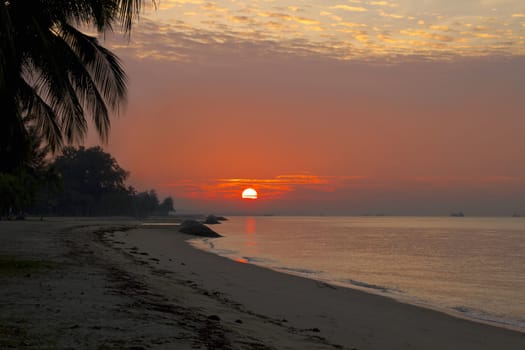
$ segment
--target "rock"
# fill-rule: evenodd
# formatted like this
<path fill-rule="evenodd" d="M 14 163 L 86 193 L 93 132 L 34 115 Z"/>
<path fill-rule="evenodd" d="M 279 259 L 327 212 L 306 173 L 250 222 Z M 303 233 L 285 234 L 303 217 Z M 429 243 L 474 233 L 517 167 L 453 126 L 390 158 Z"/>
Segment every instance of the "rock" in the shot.
<path fill-rule="evenodd" d="M 220 237 L 222 236 L 203 224 L 194 220 L 186 220 L 181 223 L 179 231 L 187 234 L 205 237 Z"/>
<path fill-rule="evenodd" d="M 204 221 L 203 223 L 206 224 L 210 225 L 211 224 L 220 224 L 220 222 L 216 216 L 214 215 L 208 215 Z"/>
<path fill-rule="evenodd" d="M 212 315 L 208 317 L 209 320 L 216 321 L 220 321 L 220 317 L 216 315 Z"/>
<path fill-rule="evenodd" d="M 224 216 L 208 215 L 204 221 L 203 223 L 206 224 L 220 224 L 222 220 L 223 221 L 225 221 L 229 220 L 225 217 Z"/>

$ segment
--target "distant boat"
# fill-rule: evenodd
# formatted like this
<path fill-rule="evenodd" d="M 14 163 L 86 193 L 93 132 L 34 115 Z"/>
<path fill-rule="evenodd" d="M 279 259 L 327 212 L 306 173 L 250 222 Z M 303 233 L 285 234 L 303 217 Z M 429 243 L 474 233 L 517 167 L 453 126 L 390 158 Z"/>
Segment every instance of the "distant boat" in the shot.
<path fill-rule="evenodd" d="M 453 217 L 463 217 L 465 216 L 463 212 L 461 211 L 460 211 L 456 213 L 451 213 L 450 216 Z"/>

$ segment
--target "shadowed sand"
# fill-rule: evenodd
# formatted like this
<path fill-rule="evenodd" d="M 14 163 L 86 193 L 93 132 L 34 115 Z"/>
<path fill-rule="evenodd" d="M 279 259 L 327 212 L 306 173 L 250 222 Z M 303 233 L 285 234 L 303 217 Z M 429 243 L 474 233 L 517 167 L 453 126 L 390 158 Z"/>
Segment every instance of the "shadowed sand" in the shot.
<path fill-rule="evenodd" d="M 279 273 L 252 265 L 239 263 L 192 248 L 185 241 L 193 237 L 176 232 L 174 227 L 141 228 L 131 221 L 111 222 L 57 220 L 49 222 L 0 223 L 0 255 L 51 262 L 61 267 L 19 273 L 0 274 L 2 304 L 0 308 L 0 349 L 12 344 L 14 348 L 42 348 L 42 344 L 55 348 L 152 349 L 367 349 L 525 349 L 525 337 L 522 333 L 467 321 L 434 311 L 400 303 L 390 299 L 350 289 L 335 287 L 311 280 Z M 11 344 L 1 342 L 9 337 Z"/>

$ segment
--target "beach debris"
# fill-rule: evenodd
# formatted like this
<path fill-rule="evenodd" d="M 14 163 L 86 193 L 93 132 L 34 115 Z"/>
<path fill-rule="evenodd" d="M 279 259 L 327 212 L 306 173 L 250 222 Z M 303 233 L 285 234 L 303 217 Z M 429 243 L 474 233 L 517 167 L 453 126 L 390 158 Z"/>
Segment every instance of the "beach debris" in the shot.
<path fill-rule="evenodd" d="M 324 282 L 318 281 L 320 282 L 317 282 L 318 287 L 323 288 L 324 288 L 335 289 L 333 290 L 337 289 L 336 287 L 332 285 L 325 282 Z"/>
<path fill-rule="evenodd" d="M 205 237 L 222 237 L 220 235 L 202 223 L 194 220 L 184 220 L 181 224 L 179 230 L 180 232 L 192 235 L 200 236 Z"/>

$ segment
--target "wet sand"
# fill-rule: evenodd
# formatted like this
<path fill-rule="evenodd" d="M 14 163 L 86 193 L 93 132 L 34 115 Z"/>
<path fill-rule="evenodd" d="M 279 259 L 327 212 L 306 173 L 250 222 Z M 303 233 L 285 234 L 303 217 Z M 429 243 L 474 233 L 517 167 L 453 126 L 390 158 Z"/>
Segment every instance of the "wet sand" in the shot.
<path fill-rule="evenodd" d="M 122 220 L 113 221 L 50 219 L 43 222 L 0 222 L 0 257 L 23 260 L 44 261 L 43 267 L 12 272 L 0 268 L 1 299 L 0 312 L 0 348 L 34 349 L 39 348 L 68 349 L 391 349 L 525 349 L 525 337 L 522 333 L 460 319 L 434 311 L 400 303 L 387 298 L 355 290 L 331 286 L 316 281 L 279 273 L 252 265 L 232 261 L 191 247 L 186 241 L 192 237 L 179 233 L 173 228 L 142 228 L 137 222 Z"/>

